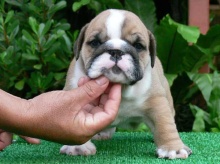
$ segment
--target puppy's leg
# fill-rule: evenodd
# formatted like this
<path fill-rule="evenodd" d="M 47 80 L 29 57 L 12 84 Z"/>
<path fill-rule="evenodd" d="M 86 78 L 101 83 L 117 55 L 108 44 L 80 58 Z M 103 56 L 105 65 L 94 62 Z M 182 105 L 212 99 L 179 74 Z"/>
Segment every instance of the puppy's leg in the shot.
<path fill-rule="evenodd" d="M 72 146 L 66 145 L 62 146 L 60 150 L 60 153 L 70 155 L 86 155 L 84 156 L 92 155 L 96 154 L 96 148 L 94 144 L 90 141 L 87 141 L 85 144 Z"/>
<path fill-rule="evenodd" d="M 97 140 L 103 140 L 110 139 L 113 135 L 116 129 L 117 128 L 110 128 L 106 129 L 100 132 L 94 136 L 93 137 L 92 139 Z"/>
<path fill-rule="evenodd" d="M 180 138 L 177 130 L 172 112 L 172 110 L 167 99 L 164 97 L 157 97 L 155 98 L 151 98 L 149 103 L 150 107 L 147 111 L 147 123 L 151 129 L 154 136 L 154 140 L 157 147 L 157 153 L 159 158 L 167 158 L 171 159 L 180 158 L 188 158 L 188 156 L 192 153 L 191 149 L 184 145 L 184 144 Z"/>

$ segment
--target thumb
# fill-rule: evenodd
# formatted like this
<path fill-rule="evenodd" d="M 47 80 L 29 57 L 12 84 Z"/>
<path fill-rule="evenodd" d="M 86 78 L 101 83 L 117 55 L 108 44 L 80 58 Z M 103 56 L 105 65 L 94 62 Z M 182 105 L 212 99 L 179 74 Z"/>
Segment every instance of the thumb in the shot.
<path fill-rule="evenodd" d="M 94 100 L 102 94 L 106 89 L 108 87 L 109 81 L 106 77 L 102 76 L 96 79 L 91 80 L 83 85 L 79 87 L 74 91 L 76 91 L 78 95 L 77 94 L 78 103 L 83 106 L 86 104 L 87 104 Z"/>

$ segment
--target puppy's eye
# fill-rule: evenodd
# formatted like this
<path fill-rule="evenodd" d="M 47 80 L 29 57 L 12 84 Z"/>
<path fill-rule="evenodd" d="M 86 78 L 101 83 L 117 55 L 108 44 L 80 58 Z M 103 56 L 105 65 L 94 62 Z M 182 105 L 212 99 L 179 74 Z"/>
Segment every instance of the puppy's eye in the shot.
<path fill-rule="evenodd" d="M 91 41 L 90 40 L 89 45 L 94 48 L 95 48 L 101 45 L 101 44 L 100 40 L 96 39 L 95 39 Z"/>
<path fill-rule="evenodd" d="M 135 43 L 133 44 L 134 48 L 138 51 L 141 51 L 145 49 L 145 47 L 140 43 Z"/>

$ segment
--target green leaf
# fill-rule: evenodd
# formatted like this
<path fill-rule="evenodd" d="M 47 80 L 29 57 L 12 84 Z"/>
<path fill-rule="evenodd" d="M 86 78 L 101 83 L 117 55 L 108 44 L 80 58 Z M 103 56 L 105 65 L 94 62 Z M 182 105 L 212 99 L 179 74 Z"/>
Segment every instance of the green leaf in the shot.
<path fill-rule="evenodd" d="M 76 41 L 79 34 L 79 30 L 75 30 L 72 36 L 73 43 L 74 42 Z"/>
<path fill-rule="evenodd" d="M 213 53 L 216 54 L 219 52 L 220 52 L 220 45 L 215 45 L 213 48 Z M 220 44 L 220 43 L 219 42 L 219 44 Z"/>
<path fill-rule="evenodd" d="M 8 23 L 7 32 L 9 36 L 10 34 L 19 24 L 19 20 L 15 19 L 17 20 L 11 20 L 9 24 Z"/>
<path fill-rule="evenodd" d="M 156 39 L 158 44 L 157 48 L 158 56 L 161 60 L 163 66 L 166 73 L 178 73 L 183 71 L 192 72 L 197 72 L 200 67 L 206 62 L 210 61 L 209 51 L 206 49 L 202 47 L 197 45 L 198 44 L 189 45 L 189 42 L 194 43 L 196 43 L 200 35 L 199 29 L 195 27 L 192 27 L 181 24 L 174 21 L 167 15 L 161 22 L 160 24 L 157 28 L 155 32 Z M 172 64 L 174 63 L 179 63 L 177 64 Z"/>
<path fill-rule="evenodd" d="M 60 80 L 65 79 L 66 73 L 67 72 L 63 73 L 54 73 L 54 76 L 55 80 L 59 81 Z"/>
<path fill-rule="evenodd" d="M 131 11 L 140 17 L 140 18 L 148 29 L 152 32 L 154 32 L 154 27 L 155 29 L 157 19 L 156 18 L 156 10 L 155 5 L 153 0 L 125 0 L 125 9 Z"/>
<path fill-rule="evenodd" d="M 30 53 L 23 53 L 22 56 L 23 59 L 30 60 L 34 60 L 39 61 L 39 57 Z"/>
<path fill-rule="evenodd" d="M 42 64 L 37 64 L 33 66 L 35 69 L 40 70 L 42 68 Z"/>
<path fill-rule="evenodd" d="M 38 31 L 38 37 L 42 37 L 44 35 L 42 34 L 44 27 L 45 29 L 45 24 L 43 23 L 42 22 L 39 26 Z"/>
<path fill-rule="evenodd" d="M 0 53 L 0 57 L 1 61 L 5 61 L 5 56 L 6 58 L 7 54 L 5 50 L 4 52 Z"/>
<path fill-rule="evenodd" d="M 5 60 L 3 62 L 7 65 L 13 64 L 12 63 L 17 61 L 17 57 L 19 57 L 19 55 L 14 56 L 16 55 L 14 54 L 15 52 L 15 47 L 13 46 L 9 46 L 6 50 L 6 55 L 5 55 L 3 60 Z"/>
<path fill-rule="evenodd" d="M 7 14 L 5 21 L 5 25 L 6 24 L 12 19 L 14 15 L 14 11 L 9 11 Z"/>
<path fill-rule="evenodd" d="M 211 27 L 210 28 L 206 35 L 203 35 L 201 34 L 198 40 L 197 45 L 205 49 L 208 49 L 210 53 L 211 56 L 212 54 L 212 57 L 215 53 L 216 54 L 220 52 L 220 49 L 218 47 L 220 44 L 220 25 L 216 25 Z"/>
<path fill-rule="evenodd" d="M 20 1 L 10 0 L 5 0 L 5 2 L 7 2 L 9 4 L 14 5 L 20 7 L 22 6 L 22 3 Z"/>
<path fill-rule="evenodd" d="M 200 108 L 196 106 L 192 105 L 190 105 L 190 107 L 193 111 L 194 110 L 195 115 L 195 119 L 193 125 L 193 131 L 196 132 L 204 132 L 205 130 L 205 126 L 204 115 L 204 111 Z"/>
<path fill-rule="evenodd" d="M 81 7 L 86 5 L 90 3 L 90 0 L 82 0 L 78 2 L 74 2 L 72 6 L 72 10 L 75 12 L 81 8 Z"/>
<path fill-rule="evenodd" d="M 69 30 L 71 26 L 69 25 L 71 24 L 67 23 L 59 22 L 60 23 L 56 23 L 53 30 L 55 31 L 60 30 L 65 30 L 63 31 Z"/>
<path fill-rule="evenodd" d="M 212 88 L 209 101 L 208 104 L 209 109 L 211 114 L 211 118 L 219 118 L 220 116 L 220 84 L 219 86 L 220 82 L 220 74 L 216 73 L 218 72 L 216 70 L 213 74 L 212 84 Z"/>
<path fill-rule="evenodd" d="M 189 101 L 187 100 L 191 98 L 190 95 L 192 95 L 191 90 L 189 90 L 189 86 L 193 83 L 192 82 L 189 78 L 186 73 L 180 73 L 182 74 L 178 74 L 177 78 L 173 81 L 173 85 L 171 86 L 171 90 L 174 103 L 177 104 L 184 104 Z"/>
<path fill-rule="evenodd" d="M 172 86 L 173 82 L 177 77 L 179 75 L 175 74 L 165 74 L 166 77 L 168 81 L 170 88 Z"/>
<path fill-rule="evenodd" d="M 51 87 L 51 83 L 53 79 L 54 76 L 53 73 L 50 73 L 46 76 L 42 76 L 42 87 L 45 91 L 46 90 L 50 87 Z"/>
<path fill-rule="evenodd" d="M 72 46 L 73 44 L 70 39 L 65 33 L 62 37 L 63 37 L 65 45 L 64 43 L 65 48 L 66 46 L 65 50 L 69 51 L 67 52 L 72 52 Z"/>
<path fill-rule="evenodd" d="M 48 20 L 45 25 L 41 35 L 44 36 L 49 30 L 50 29 L 53 22 L 53 20 Z"/>
<path fill-rule="evenodd" d="M 206 49 L 204 49 L 194 44 L 195 45 L 188 46 L 184 51 L 185 56 L 184 56 L 182 64 L 183 68 L 184 71 L 189 72 L 198 72 L 199 68 L 201 68 L 206 62 L 210 61 L 210 57 L 207 52 Z"/>
<path fill-rule="evenodd" d="M 2 26 L 4 19 L 3 20 L 3 16 L 4 15 L 0 14 L 0 23 L 1 31 L 3 27 Z"/>
<path fill-rule="evenodd" d="M 220 132 L 220 129 L 216 128 L 211 128 L 211 132 Z"/>
<path fill-rule="evenodd" d="M 58 3 L 54 5 L 49 9 L 48 13 L 50 17 L 58 11 L 66 7 L 67 4 L 66 1 L 59 1 Z"/>
<path fill-rule="evenodd" d="M 57 36 L 58 38 L 64 35 L 65 33 L 65 31 L 63 30 L 58 30 L 57 32 Z"/>
<path fill-rule="evenodd" d="M 52 34 L 48 39 L 46 42 L 44 46 L 45 50 L 46 50 L 52 46 L 57 39 L 57 36 L 54 34 Z"/>
<path fill-rule="evenodd" d="M 24 3 L 23 1 L 23 7 L 27 9 L 26 10 L 28 10 L 30 14 L 37 18 L 41 13 L 42 11 L 43 13 L 42 8 L 42 4 L 43 6 L 42 2 L 44 1 L 42 1 L 38 4 L 40 5 L 36 5 L 36 1 L 34 4 L 33 2 L 32 0 L 32 3 L 26 3 L 28 2 Z M 22 9 L 24 10 L 26 9 Z"/>
<path fill-rule="evenodd" d="M 59 58 L 56 54 L 50 54 L 52 55 L 48 56 L 47 57 L 45 60 L 48 64 L 51 69 L 55 71 L 61 71 L 65 69 L 66 69 L 68 64 L 64 61 Z M 54 50 L 49 50 L 52 51 Z"/>
<path fill-rule="evenodd" d="M 202 93 L 203 96 L 207 103 L 209 100 L 212 88 L 212 74 L 205 74 L 191 73 L 187 73 L 188 77 L 196 84 Z"/>
<path fill-rule="evenodd" d="M 50 47 L 48 47 L 48 49 L 44 54 L 45 58 L 46 57 L 53 55 L 60 47 L 60 42 L 54 42 L 54 44 Z M 47 60 L 47 58 L 44 59 Z"/>
<path fill-rule="evenodd" d="M 30 35 L 32 34 L 29 34 L 26 30 L 22 30 L 23 37 L 29 42 L 35 43 L 39 43 Z"/>
<path fill-rule="evenodd" d="M 182 35 L 183 38 L 188 42 L 192 43 L 196 43 L 200 35 L 200 31 L 198 27 L 194 27 L 181 24 L 176 22 L 171 19 L 169 19 L 169 23 L 172 25 L 175 25 L 177 28 L 177 32 Z"/>
<path fill-rule="evenodd" d="M 177 30 L 177 26 L 173 24 L 170 24 L 170 19 L 172 19 L 168 16 L 166 16 L 160 23 L 160 25 L 156 28 L 155 32 L 155 36 L 157 41 L 157 48 L 158 56 L 160 59 L 162 63 L 165 73 L 170 74 L 175 74 L 183 71 L 183 67 L 182 64 L 185 54 L 186 56 L 185 52 L 188 46 L 188 42 L 179 34 Z"/>
<path fill-rule="evenodd" d="M 11 33 L 10 36 L 10 40 L 14 40 L 16 35 L 18 34 L 19 30 L 19 25 L 17 25 Z"/>
<path fill-rule="evenodd" d="M 31 76 L 29 80 L 28 81 L 28 85 L 30 86 L 34 93 L 37 93 L 38 89 L 41 93 L 46 91 L 51 85 L 50 85 L 53 79 L 53 73 L 49 73 L 48 75 L 43 75 L 39 72 L 34 72 L 30 74 L 32 75 Z"/>
<path fill-rule="evenodd" d="M 20 91 L 24 88 L 25 80 L 26 79 L 23 79 L 21 80 L 16 83 L 15 84 L 15 88 Z"/>
<path fill-rule="evenodd" d="M 33 30 L 35 34 L 38 34 L 38 30 L 39 26 L 35 18 L 31 17 L 29 17 L 29 25 L 30 25 L 32 30 Z"/>

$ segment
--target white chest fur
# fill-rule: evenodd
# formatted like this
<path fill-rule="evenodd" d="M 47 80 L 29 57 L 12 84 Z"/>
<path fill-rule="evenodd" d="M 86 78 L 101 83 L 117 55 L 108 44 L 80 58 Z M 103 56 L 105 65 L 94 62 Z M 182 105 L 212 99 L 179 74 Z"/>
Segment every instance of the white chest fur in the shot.
<path fill-rule="evenodd" d="M 114 121 L 112 125 L 115 126 L 119 126 L 122 124 L 132 122 L 138 122 L 138 120 L 133 120 L 135 119 L 139 119 L 140 123 L 143 116 L 143 109 L 144 103 L 148 98 L 151 95 L 147 94 L 150 92 L 148 92 L 150 88 L 152 79 L 151 70 L 152 69 L 149 63 L 146 69 L 144 76 L 142 80 L 138 81 L 135 85 L 131 86 L 123 86 L 122 91 L 122 100 L 120 106 L 119 112 L 117 117 L 115 121 Z"/>

